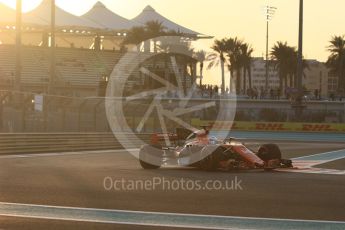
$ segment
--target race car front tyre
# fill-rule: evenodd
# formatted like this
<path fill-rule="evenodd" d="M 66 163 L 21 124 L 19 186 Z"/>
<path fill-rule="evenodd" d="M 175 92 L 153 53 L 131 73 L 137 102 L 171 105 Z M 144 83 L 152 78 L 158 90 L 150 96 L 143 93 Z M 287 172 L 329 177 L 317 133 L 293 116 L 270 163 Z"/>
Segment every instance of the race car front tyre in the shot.
<path fill-rule="evenodd" d="M 153 170 L 154 169 L 158 169 L 161 167 L 163 158 L 163 152 L 160 148 L 156 146 L 146 145 L 141 148 L 139 152 L 139 162 L 143 169 Z"/>
<path fill-rule="evenodd" d="M 217 165 L 212 154 L 208 156 L 201 160 L 198 165 L 201 170 L 210 171 L 212 171 L 216 170 L 217 166 Z"/>
<path fill-rule="evenodd" d="M 275 144 L 265 144 L 261 146 L 260 147 L 258 151 L 257 156 L 264 161 L 267 162 L 271 160 L 281 160 L 282 156 L 279 146 Z"/>
<path fill-rule="evenodd" d="M 159 169 L 161 167 L 159 166 L 150 164 L 144 161 L 140 160 L 139 159 L 140 164 L 143 169 L 151 170 L 155 169 Z"/>
<path fill-rule="evenodd" d="M 215 149 L 209 149 L 210 152 L 209 153 L 206 149 L 206 152 L 208 155 L 198 162 L 198 167 L 203 170 L 208 171 L 214 171 L 218 168 L 219 164 L 220 159 L 221 160 L 224 150 L 223 148 L 219 147 Z"/>

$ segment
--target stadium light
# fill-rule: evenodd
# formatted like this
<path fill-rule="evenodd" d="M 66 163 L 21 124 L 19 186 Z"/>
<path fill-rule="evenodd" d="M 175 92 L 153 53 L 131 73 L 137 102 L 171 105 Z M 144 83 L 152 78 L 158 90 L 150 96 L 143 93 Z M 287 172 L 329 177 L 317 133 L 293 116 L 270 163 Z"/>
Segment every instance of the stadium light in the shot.
<path fill-rule="evenodd" d="M 296 110 L 295 109 L 296 116 L 300 117 L 302 115 L 303 111 L 303 110 L 306 106 L 304 99 L 303 80 L 303 15 L 304 11 L 303 6 L 303 0 L 299 0 L 299 24 L 298 45 L 298 52 L 297 73 L 297 83 L 298 93 L 294 103 L 292 105 Z"/>
<path fill-rule="evenodd" d="M 53 88 L 56 75 L 55 56 L 55 0 L 50 0 L 51 2 L 51 23 L 50 34 L 51 32 L 50 41 L 50 76 L 48 88 L 48 93 L 51 93 L 52 89 Z"/>
<path fill-rule="evenodd" d="M 15 90 L 20 91 L 21 87 L 21 46 L 22 40 L 21 42 L 22 30 L 21 32 L 22 24 L 22 0 L 17 0 L 16 3 L 16 48 L 16 57 L 15 84 L 14 86 Z"/>
<path fill-rule="evenodd" d="M 302 80 L 303 74 L 303 10 L 304 12 L 303 5 L 303 0 L 300 0 L 299 17 L 299 26 L 298 51 L 298 63 L 297 70 L 298 88 L 301 94 L 302 92 L 303 94 L 303 84 Z"/>
<path fill-rule="evenodd" d="M 266 66 L 265 83 L 265 89 L 268 90 L 269 82 L 269 59 L 268 61 L 269 57 L 269 23 L 272 19 L 277 9 L 276 7 L 268 6 L 268 4 L 265 8 L 266 24 Z"/>

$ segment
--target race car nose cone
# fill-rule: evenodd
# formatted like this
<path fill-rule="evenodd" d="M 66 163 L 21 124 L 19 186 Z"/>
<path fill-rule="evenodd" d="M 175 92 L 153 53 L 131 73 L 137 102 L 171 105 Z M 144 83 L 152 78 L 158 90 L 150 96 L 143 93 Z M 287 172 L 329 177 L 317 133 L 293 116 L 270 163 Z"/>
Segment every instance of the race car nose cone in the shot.
<path fill-rule="evenodd" d="M 253 164 L 255 165 L 255 167 L 259 168 L 263 168 L 264 166 L 264 164 L 258 163 Z"/>

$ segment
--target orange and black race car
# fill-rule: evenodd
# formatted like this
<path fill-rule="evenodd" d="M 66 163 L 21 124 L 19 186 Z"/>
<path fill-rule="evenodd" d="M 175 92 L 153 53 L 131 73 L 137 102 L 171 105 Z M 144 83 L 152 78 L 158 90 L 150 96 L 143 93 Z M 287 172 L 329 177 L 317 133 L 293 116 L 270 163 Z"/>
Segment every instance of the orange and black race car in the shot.
<path fill-rule="evenodd" d="M 257 151 L 253 151 L 242 143 L 230 137 L 222 140 L 209 135 L 209 131 L 205 128 L 192 132 L 188 130 L 178 128 L 176 133 L 162 134 L 153 134 L 151 138 L 151 143 L 140 148 L 139 155 L 140 164 L 145 169 L 157 169 L 164 165 L 171 165 L 195 167 L 205 170 L 211 170 L 258 169 L 270 170 L 278 168 L 286 168 L 293 167 L 291 160 L 283 159 L 279 147 L 275 144 L 263 144 Z"/>

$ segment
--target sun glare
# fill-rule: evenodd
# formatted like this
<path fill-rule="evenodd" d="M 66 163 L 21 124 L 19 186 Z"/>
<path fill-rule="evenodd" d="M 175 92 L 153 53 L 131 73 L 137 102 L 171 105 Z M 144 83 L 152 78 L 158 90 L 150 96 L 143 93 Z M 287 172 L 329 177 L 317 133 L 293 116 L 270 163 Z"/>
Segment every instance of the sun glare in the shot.
<path fill-rule="evenodd" d="M 22 0 L 22 6 L 23 12 L 26 12 L 32 10 L 38 6 L 42 1 L 43 0 Z M 2 3 L 14 9 L 16 8 L 16 0 L 0 0 L 0 3 Z"/>

